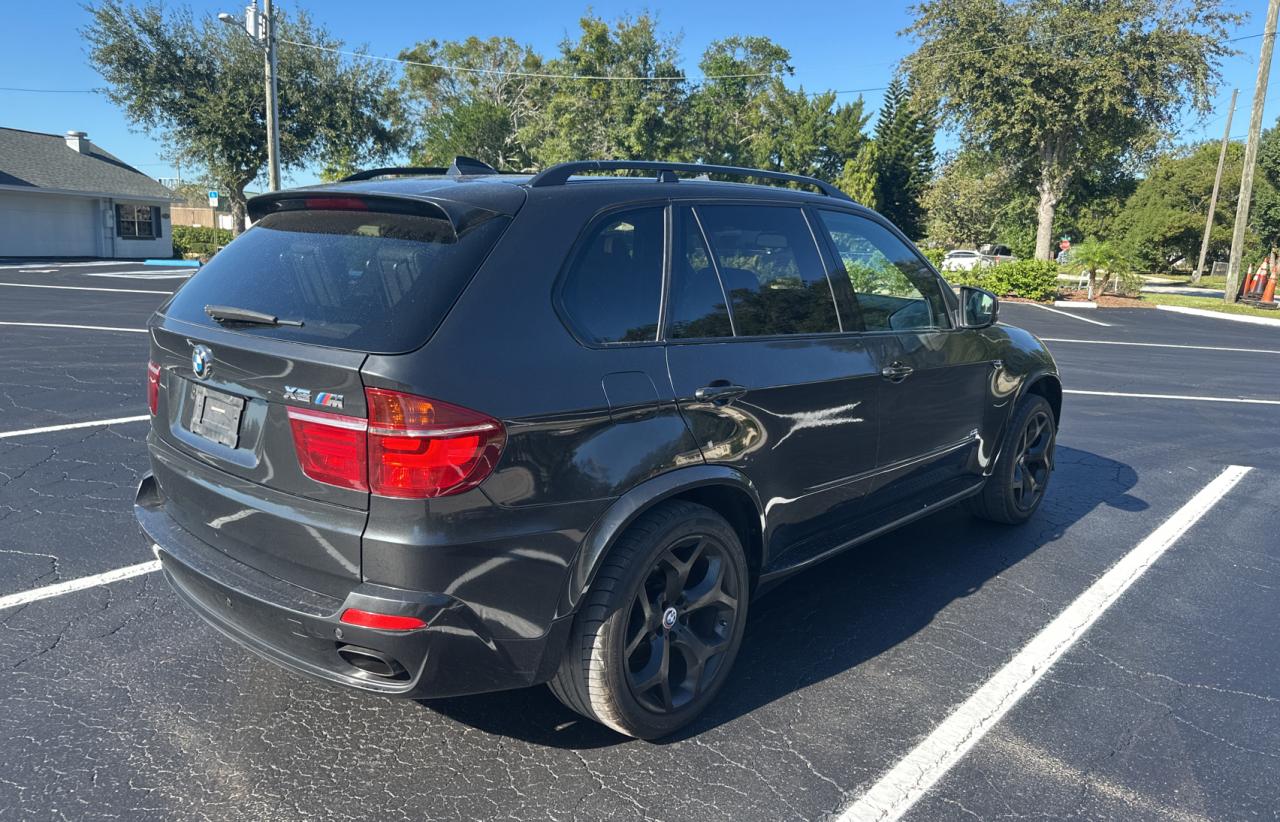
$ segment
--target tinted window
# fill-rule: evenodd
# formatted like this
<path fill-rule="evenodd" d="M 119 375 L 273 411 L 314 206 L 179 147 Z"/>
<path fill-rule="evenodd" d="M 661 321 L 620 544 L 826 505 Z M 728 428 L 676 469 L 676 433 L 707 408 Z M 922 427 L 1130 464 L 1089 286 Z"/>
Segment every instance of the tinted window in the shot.
<path fill-rule="evenodd" d="M 701 231 L 691 211 L 681 208 L 676 228 L 667 324 L 667 338 L 731 337 L 733 333 L 723 291 Z"/>
<path fill-rule="evenodd" d="M 468 282 L 508 221 L 497 217 L 475 224 L 456 237 L 449 221 L 425 216 L 357 211 L 290 211 L 268 215 L 221 251 L 177 292 L 166 312 L 174 318 L 201 325 L 216 325 L 202 310 L 210 304 L 245 308 L 304 323 L 300 326 L 230 325 L 239 333 L 373 352 L 403 352 L 423 345 Z"/>
<path fill-rule="evenodd" d="M 865 330 L 906 330 L 945 327 L 950 325 L 946 306 L 938 279 L 927 266 L 911 249 L 888 230 L 874 221 L 846 213 L 821 211 L 821 219 L 828 231 L 849 276 Z"/>
<path fill-rule="evenodd" d="M 663 208 L 655 207 L 624 212 L 607 217 L 592 230 L 581 247 L 566 277 L 561 295 L 564 306 L 581 332 L 594 342 L 622 342 L 655 340 L 661 288 L 664 239 Z"/>
<path fill-rule="evenodd" d="M 748 336 L 832 332 L 839 330 L 836 307 L 815 243 L 803 214 L 798 208 L 758 206 L 704 206 L 696 210 L 708 237 L 720 277 L 731 302 L 735 330 L 739 336 Z"/>

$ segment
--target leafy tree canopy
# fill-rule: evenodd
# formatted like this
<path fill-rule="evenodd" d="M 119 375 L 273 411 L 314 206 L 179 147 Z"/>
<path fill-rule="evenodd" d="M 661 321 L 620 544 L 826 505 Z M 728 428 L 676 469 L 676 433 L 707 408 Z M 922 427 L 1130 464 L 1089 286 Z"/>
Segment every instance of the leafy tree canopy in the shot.
<path fill-rule="evenodd" d="M 927 0 L 914 7 L 916 22 L 904 32 L 918 37 L 922 44 L 904 63 L 924 95 L 936 103 L 943 115 L 961 125 L 967 142 L 991 149 L 1012 163 L 1029 166 L 1038 188 L 1036 256 L 1047 259 L 1053 237 L 1055 211 L 1071 181 L 1098 163 L 1151 147 L 1187 104 L 1206 112 L 1218 78 L 1218 64 L 1231 52 L 1226 43 L 1227 31 L 1243 17 L 1223 10 L 1219 0 Z"/>
<path fill-rule="evenodd" d="M 162 4 L 128 5 L 121 0 L 105 0 L 88 8 L 92 19 L 83 32 L 89 44 L 91 61 L 108 83 L 107 96 L 126 111 L 133 122 L 162 139 L 173 159 L 203 168 L 229 199 L 237 228 L 243 225 L 245 187 L 262 173 L 267 162 L 266 115 L 262 51 L 246 34 L 207 16 L 197 20 L 187 6 L 167 9 Z M 347 65 L 334 53 L 281 42 L 278 49 L 281 168 L 296 169 L 318 160 L 325 176 L 334 177 L 395 152 L 404 138 L 400 104 L 387 67 L 360 61 Z M 277 13 L 279 38 L 338 50 L 344 45 L 300 11 L 295 17 Z"/>

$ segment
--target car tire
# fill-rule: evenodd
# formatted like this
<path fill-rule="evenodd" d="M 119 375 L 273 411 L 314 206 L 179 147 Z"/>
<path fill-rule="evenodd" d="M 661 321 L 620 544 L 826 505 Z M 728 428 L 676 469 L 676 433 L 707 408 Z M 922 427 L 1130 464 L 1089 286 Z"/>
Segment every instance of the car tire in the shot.
<path fill-rule="evenodd" d="M 1051 406 L 1045 398 L 1034 394 L 1026 397 L 1019 405 L 1004 436 L 996 463 L 981 492 L 966 500 L 966 506 L 972 514 L 982 519 L 1009 524 L 1020 524 L 1030 519 L 1042 502 L 1052 473 L 1056 432 L 1056 420 Z"/>
<path fill-rule="evenodd" d="M 549 688 L 569 708 L 626 735 L 648 740 L 669 735 L 695 719 L 722 688 L 740 645 L 745 626 L 749 589 L 748 565 L 738 535 L 725 519 L 705 506 L 685 501 L 670 501 L 642 514 L 620 537 L 606 557 L 577 614 L 566 652 Z"/>

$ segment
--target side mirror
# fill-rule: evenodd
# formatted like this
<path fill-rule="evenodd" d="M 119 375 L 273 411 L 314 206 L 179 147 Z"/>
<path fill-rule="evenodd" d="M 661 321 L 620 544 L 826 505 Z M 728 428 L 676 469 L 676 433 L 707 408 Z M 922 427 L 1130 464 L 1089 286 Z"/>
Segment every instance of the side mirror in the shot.
<path fill-rule="evenodd" d="M 959 293 L 960 307 L 960 327 L 970 329 L 982 329 L 992 325 L 998 320 L 999 301 L 995 294 L 984 289 L 970 286 L 962 286 Z"/>

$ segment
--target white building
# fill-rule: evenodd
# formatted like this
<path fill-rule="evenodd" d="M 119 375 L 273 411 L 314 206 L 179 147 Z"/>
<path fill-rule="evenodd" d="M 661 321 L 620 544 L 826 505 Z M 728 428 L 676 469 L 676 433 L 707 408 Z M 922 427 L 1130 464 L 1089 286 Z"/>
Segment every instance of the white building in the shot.
<path fill-rule="evenodd" d="M 137 259 L 171 257 L 172 241 L 169 208 L 174 198 L 168 189 L 89 141 L 84 132 L 70 131 L 63 136 L 0 127 L 0 257 L 75 257 Z"/>

